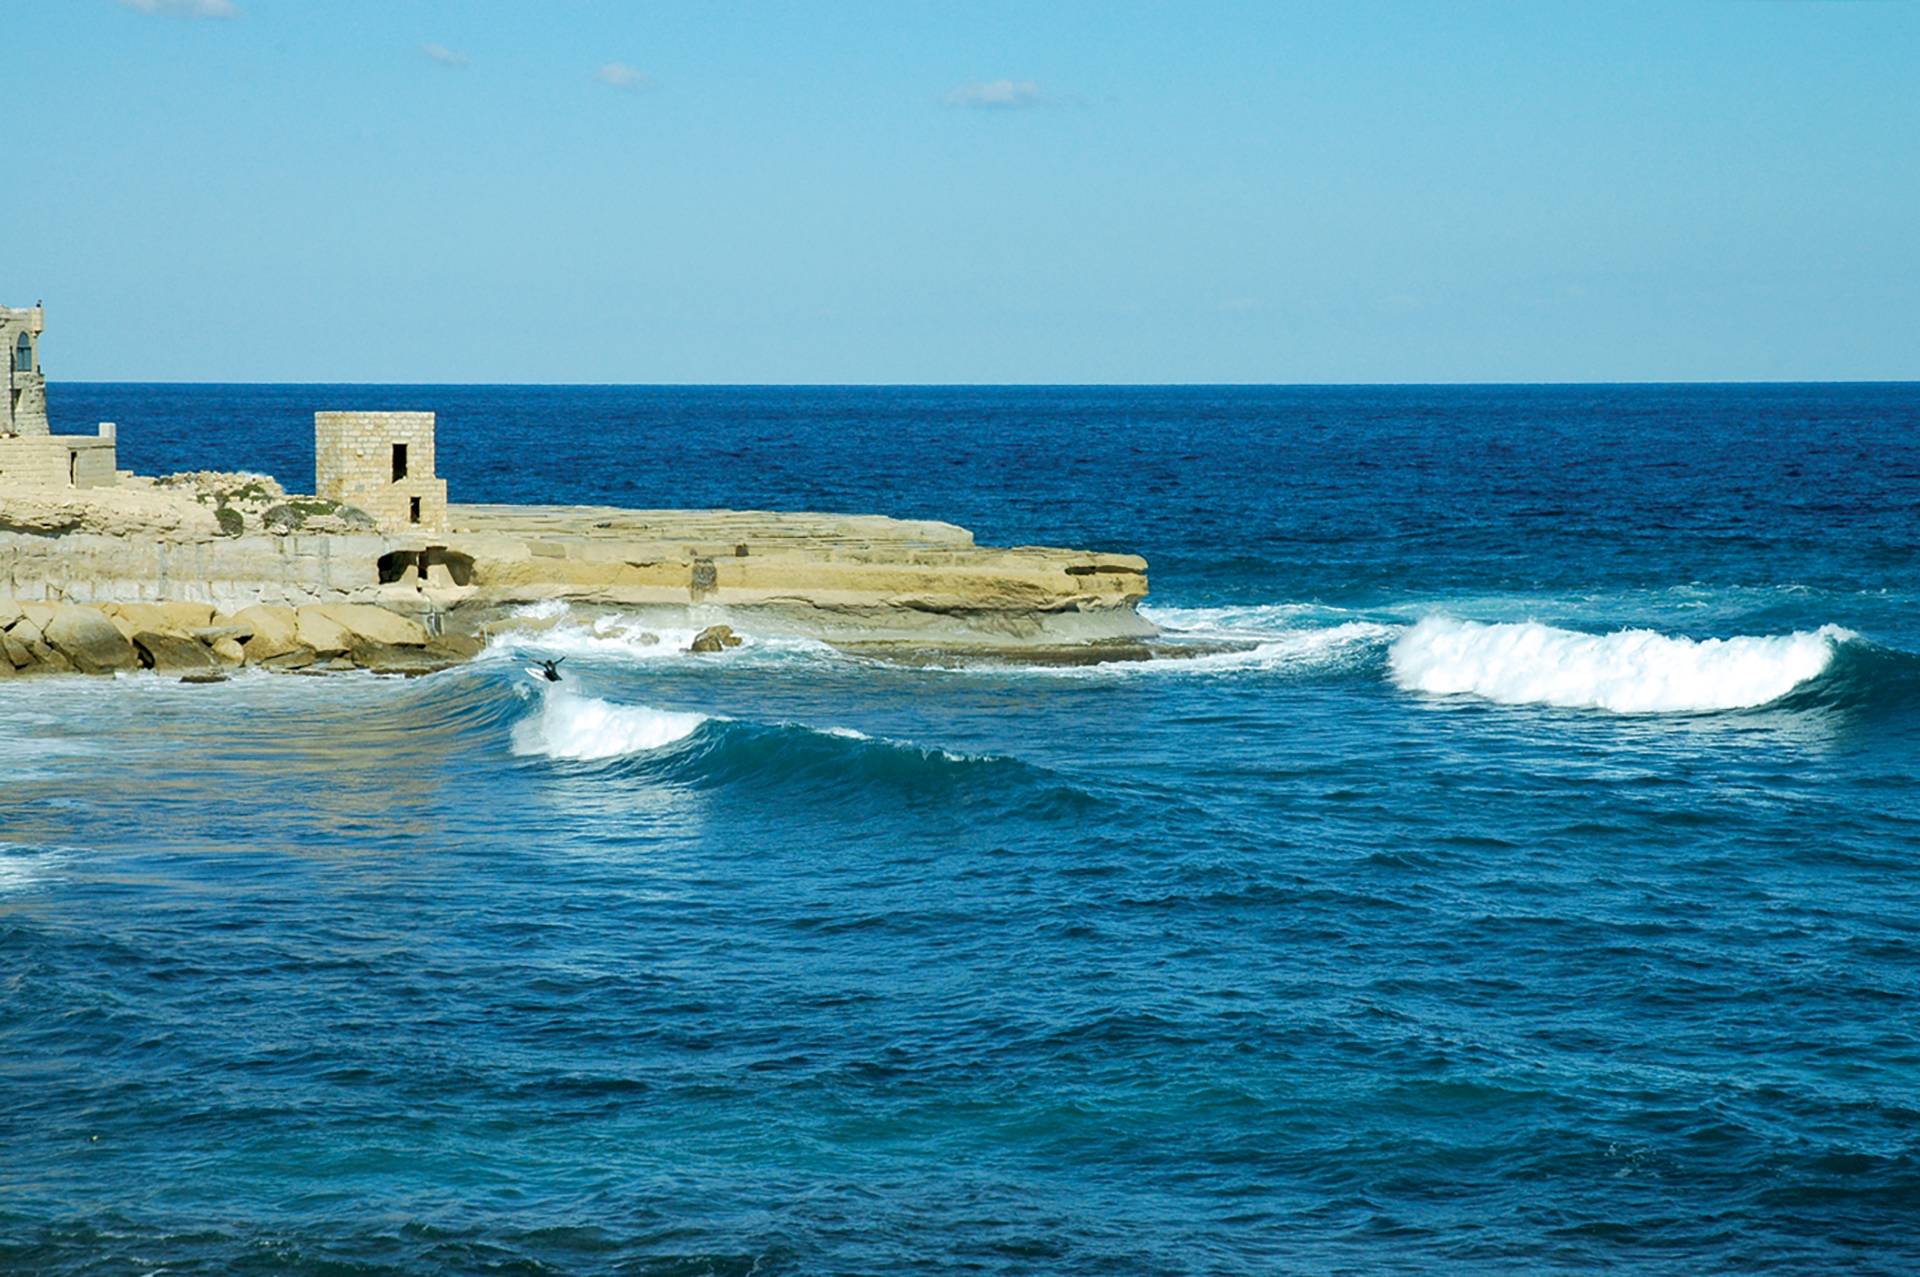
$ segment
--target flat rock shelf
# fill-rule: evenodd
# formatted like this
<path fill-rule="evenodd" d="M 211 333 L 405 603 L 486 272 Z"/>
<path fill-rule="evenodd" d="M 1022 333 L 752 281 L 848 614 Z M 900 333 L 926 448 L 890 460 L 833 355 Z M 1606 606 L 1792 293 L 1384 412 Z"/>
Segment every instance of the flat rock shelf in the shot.
<path fill-rule="evenodd" d="M 297 519 L 300 499 L 264 492 L 255 503 L 197 495 L 231 478 L 214 475 L 197 488 L 138 484 L 0 504 L 15 516 L 0 520 L 0 595 L 19 605 L 88 605 L 113 616 L 119 605 L 194 603 L 209 616 L 169 636 L 204 643 L 248 637 L 191 633 L 231 628 L 247 608 L 311 609 L 346 604 L 374 607 L 415 624 L 435 659 L 401 661 L 391 649 L 342 642 L 336 661 L 411 671 L 460 657 L 473 640 L 534 623 L 542 605 L 579 617 L 618 614 L 663 627 L 726 623 L 750 633 L 806 636 L 896 659 L 925 662 L 980 652 L 1055 663 L 1140 658 L 1157 630 L 1136 611 L 1147 591 L 1146 562 L 1137 556 L 1052 547 L 986 547 L 956 524 L 865 515 L 723 510 L 632 510 L 605 506 L 451 505 L 444 529 L 384 530 L 324 516 Z M 171 664 L 187 649 L 160 656 L 161 643 L 141 646 L 125 635 L 140 663 Z M 61 662 L 35 660 L 17 668 L 57 672 Z"/>

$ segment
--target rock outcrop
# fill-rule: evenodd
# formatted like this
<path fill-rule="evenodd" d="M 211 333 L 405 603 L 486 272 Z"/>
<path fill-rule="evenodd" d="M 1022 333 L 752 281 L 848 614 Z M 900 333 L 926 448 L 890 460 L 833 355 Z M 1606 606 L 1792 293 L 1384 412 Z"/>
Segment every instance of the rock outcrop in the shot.
<path fill-rule="evenodd" d="M 0 589 L 18 599 L 97 604 L 128 648 L 138 633 L 185 634 L 224 662 L 296 667 L 352 656 L 354 649 L 425 649 L 433 636 L 484 633 L 532 604 L 564 604 L 582 615 L 620 611 L 659 629 L 699 628 L 721 618 L 759 635 L 797 635 L 888 651 L 1053 650 L 1149 639 L 1157 632 L 1136 609 L 1147 590 L 1146 563 L 1136 556 L 1050 547 L 985 548 L 955 524 L 864 516 L 716 510 L 679 511 L 547 506 L 450 506 L 445 531 L 380 531 L 348 506 L 285 493 L 266 476 L 198 471 L 160 481 L 128 478 L 108 489 L 0 491 Z M 49 646 L 59 660 L 96 667 L 106 648 L 72 661 L 55 642 Z M 34 668 L 51 663 L 17 635 Z"/>
<path fill-rule="evenodd" d="M 208 646 L 193 639 L 175 634 L 141 631 L 132 637 L 142 666 L 161 672 L 192 673 L 208 672 L 218 668 L 220 662 Z"/>
<path fill-rule="evenodd" d="M 46 643 L 61 654 L 81 673 L 102 674 L 136 667 L 139 662 L 134 646 L 102 611 L 66 603 L 51 609 L 52 615 L 39 627 Z M 29 605 L 22 609 L 30 615 L 35 610 Z"/>
<path fill-rule="evenodd" d="M 299 608 L 256 605 L 229 617 L 201 604 L 49 604 L 0 599 L 0 677 L 39 673 L 113 674 L 142 669 L 205 681 L 237 666 L 252 665 L 275 669 L 303 669 L 322 664 L 410 675 L 441 669 L 478 654 L 484 645 L 479 639 L 457 636 L 430 639 L 422 626 L 410 618 L 370 605 L 311 605 Z"/>
<path fill-rule="evenodd" d="M 695 653 L 716 653 L 741 644 L 742 640 L 728 625 L 714 625 L 703 629 L 692 641 L 688 651 Z"/>

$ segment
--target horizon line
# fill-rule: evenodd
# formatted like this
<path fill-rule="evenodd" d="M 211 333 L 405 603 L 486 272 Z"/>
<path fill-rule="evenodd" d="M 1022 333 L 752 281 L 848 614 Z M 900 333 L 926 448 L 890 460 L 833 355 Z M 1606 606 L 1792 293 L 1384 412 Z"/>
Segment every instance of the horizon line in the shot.
<path fill-rule="evenodd" d="M 1536 388 L 1718 386 L 1920 386 L 1920 377 L 1864 378 L 1650 379 L 1501 381 L 1450 380 L 1444 381 L 1203 381 L 1129 382 L 1075 381 L 1049 382 L 940 381 L 804 382 L 645 381 L 513 382 L 479 381 L 251 381 L 162 379 L 155 380 L 82 378 L 46 381 L 50 385 L 336 387 L 607 389 L 1249 389 L 1474 388 Z"/>

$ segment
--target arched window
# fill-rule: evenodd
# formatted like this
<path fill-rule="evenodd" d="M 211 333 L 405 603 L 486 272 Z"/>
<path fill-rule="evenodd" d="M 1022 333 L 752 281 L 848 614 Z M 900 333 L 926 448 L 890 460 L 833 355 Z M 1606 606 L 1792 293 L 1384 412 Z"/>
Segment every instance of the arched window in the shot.
<path fill-rule="evenodd" d="M 23 373 L 33 371 L 33 353 L 30 338 L 26 332 L 21 332 L 16 344 L 15 370 Z"/>

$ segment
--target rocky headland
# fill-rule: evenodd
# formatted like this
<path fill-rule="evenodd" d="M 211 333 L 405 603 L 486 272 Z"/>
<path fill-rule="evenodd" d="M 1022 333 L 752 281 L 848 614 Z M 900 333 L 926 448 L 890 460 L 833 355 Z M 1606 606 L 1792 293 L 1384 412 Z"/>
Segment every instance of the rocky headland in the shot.
<path fill-rule="evenodd" d="M 733 627 L 754 634 L 809 636 L 870 654 L 918 662 L 979 654 L 1069 661 L 1138 657 L 1155 631 L 1135 610 L 1147 589 L 1145 561 L 1135 556 L 1045 547 L 985 548 L 955 525 L 872 516 L 716 510 L 685 511 L 556 506 L 450 505 L 442 528 L 394 530 L 350 504 L 287 492 L 265 475 L 203 472 L 148 479 L 123 473 L 112 487 L 95 488 L 0 487 L 0 676 L 47 672 L 109 673 L 144 668 L 209 681 L 241 667 L 307 671 L 355 668 L 406 674 L 426 672 L 473 656 L 496 634 L 540 626 L 529 605 L 563 603 L 574 618 L 618 614 L 645 624 L 702 631 L 692 650 L 726 651 Z"/>

